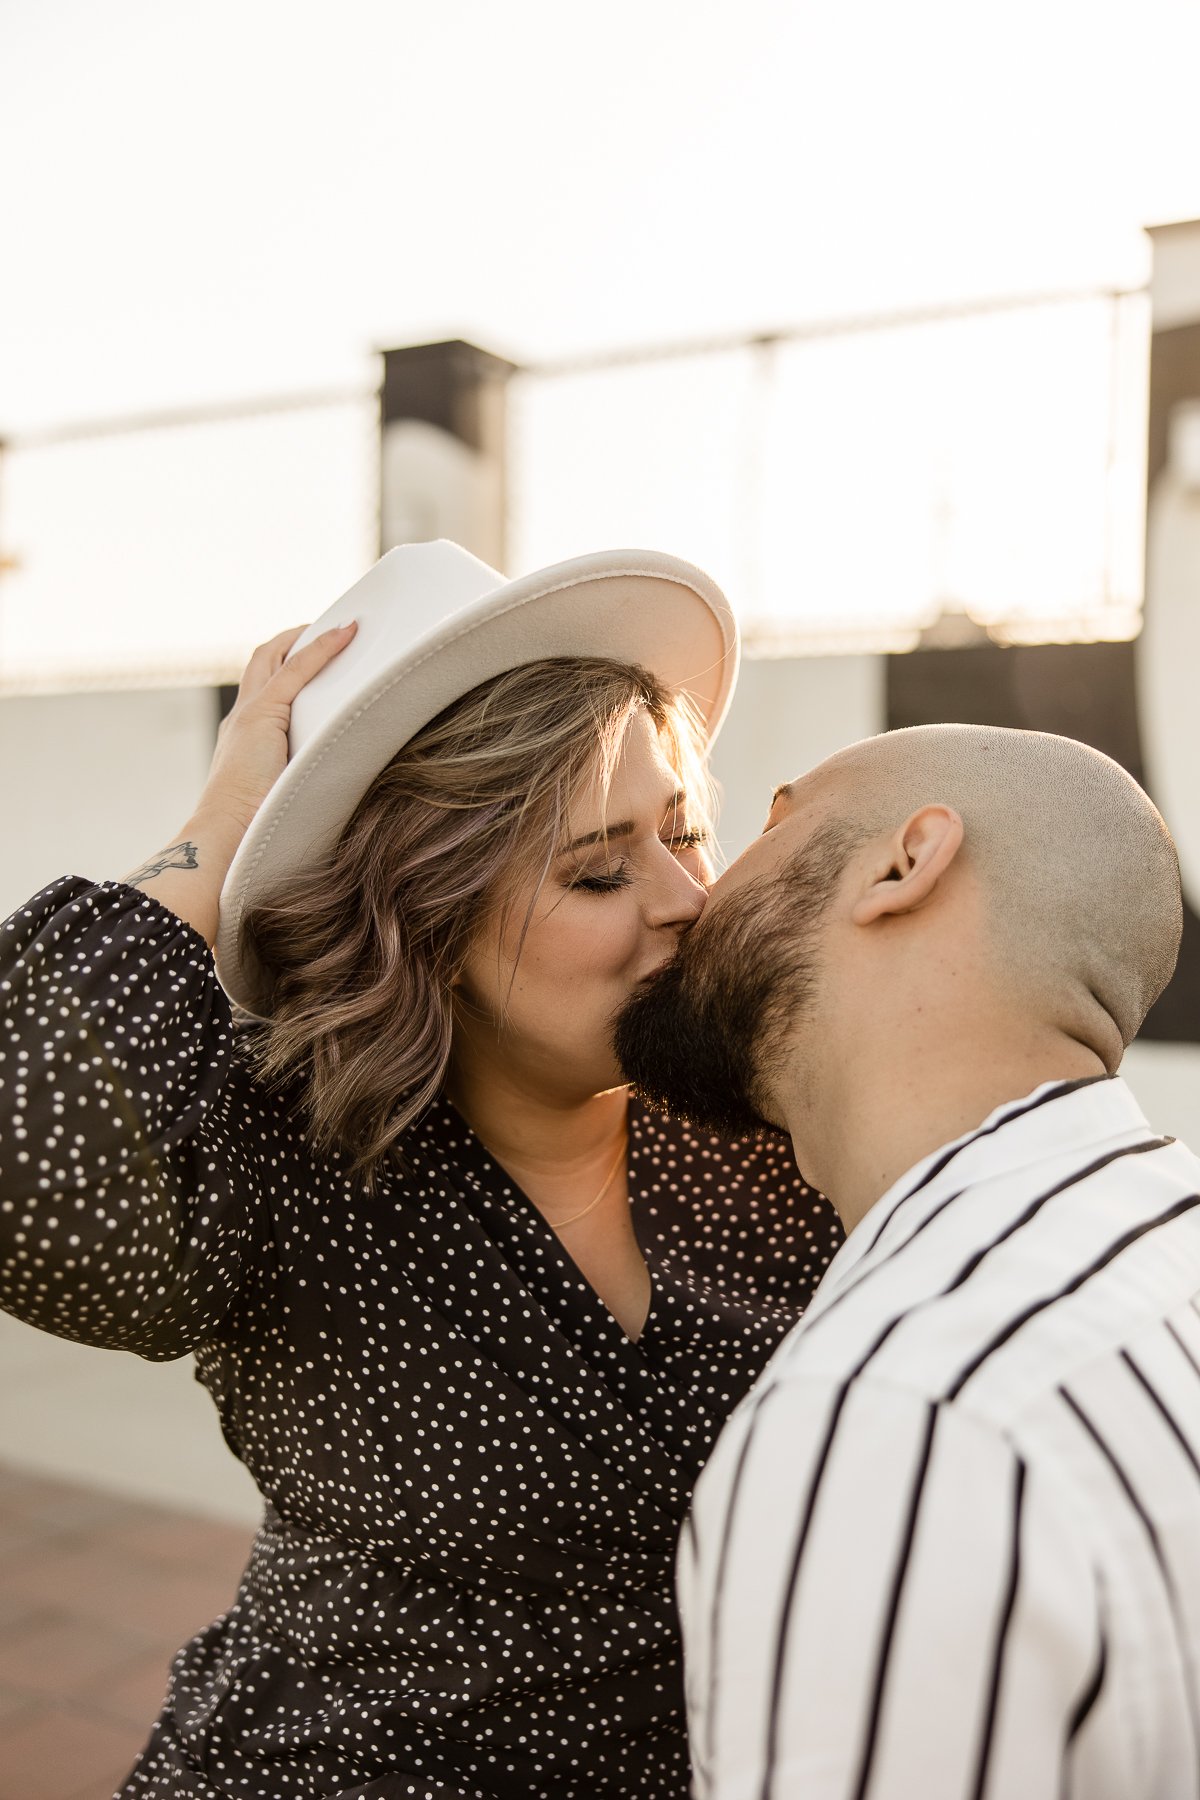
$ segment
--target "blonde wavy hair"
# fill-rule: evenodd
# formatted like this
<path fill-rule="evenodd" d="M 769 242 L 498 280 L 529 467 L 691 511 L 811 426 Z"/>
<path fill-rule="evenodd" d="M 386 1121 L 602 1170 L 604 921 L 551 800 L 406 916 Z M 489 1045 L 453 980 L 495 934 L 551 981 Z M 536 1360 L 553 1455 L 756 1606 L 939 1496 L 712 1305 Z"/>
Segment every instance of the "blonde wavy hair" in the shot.
<path fill-rule="evenodd" d="M 568 807 L 582 784 L 597 778 L 606 793 L 631 721 L 643 708 L 654 724 L 686 798 L 686 830 L 709 830 L 713 807 L 703 726 L 687 699 L 640 667 L 600 658 L 553 658 L 515 668 L 467 693 L 413 738 L 380 773 L 352 815 L 331 855 L 273 899 L 246 912 L 242 944 L 260 963 L 269 985 L 271 1016 L 253 1045 L 257 1073 L 271 1085 L 299 1088 L 315 1150 L 346 1152 L 369 1187 L 404 1133 L 442 1089 L 450 1057 L 453 1022 L 452 985 L 477 930 L 498 911 L 503 916 L 532 874 L 537 892 L 564 837 Z M 522 944 L 534 902 L 520 925 Z"/>

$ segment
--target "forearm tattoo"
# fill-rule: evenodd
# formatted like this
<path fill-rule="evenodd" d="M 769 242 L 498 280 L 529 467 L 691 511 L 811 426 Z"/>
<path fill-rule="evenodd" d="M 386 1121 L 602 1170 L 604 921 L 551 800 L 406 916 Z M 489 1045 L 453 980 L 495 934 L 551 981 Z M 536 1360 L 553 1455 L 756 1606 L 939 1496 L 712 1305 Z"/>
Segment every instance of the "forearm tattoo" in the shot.
<path fill-rule="evenodd" d="M 134 885 L 150 880 L 169 870 L 193 870 L 199 867 L 197 846 L 189 840 L 168 848 L 126 878 L 128 883 Z"/>

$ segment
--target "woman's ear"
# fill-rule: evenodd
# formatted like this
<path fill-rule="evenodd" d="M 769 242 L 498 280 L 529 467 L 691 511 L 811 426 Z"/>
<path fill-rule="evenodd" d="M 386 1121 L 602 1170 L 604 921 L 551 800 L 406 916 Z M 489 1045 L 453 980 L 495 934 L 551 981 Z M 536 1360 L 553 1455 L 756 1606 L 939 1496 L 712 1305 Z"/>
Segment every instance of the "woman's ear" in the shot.
<path fill-rule="evenodd" d="M 960 815 L 950 806 L 937 804 L 920 808 L 883 844 L 878 860 L 867 869 L 866 883 L 850 914 L 856 925 L 867 925 L 881 918 L 914 911 L 928 901 L 956 857 L 963 840 L 964 828 Z"/>

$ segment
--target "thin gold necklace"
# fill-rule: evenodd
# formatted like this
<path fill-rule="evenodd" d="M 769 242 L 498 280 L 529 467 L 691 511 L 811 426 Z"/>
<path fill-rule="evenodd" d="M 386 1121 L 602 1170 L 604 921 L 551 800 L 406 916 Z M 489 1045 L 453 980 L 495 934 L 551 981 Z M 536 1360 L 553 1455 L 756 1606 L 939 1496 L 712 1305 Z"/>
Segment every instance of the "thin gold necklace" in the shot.
<path fill-rule="evenodd" d="M 628 1140 L 628 1130 L 622 1134 L 617 1154 L 600 1190 L 592 1201 L 577 1213 L 557 1222 L 548 1222 L 552 1230 L 556 1232 L 586 1216 L 598 1206 L 607 1193 L 624 1158 Z"/>

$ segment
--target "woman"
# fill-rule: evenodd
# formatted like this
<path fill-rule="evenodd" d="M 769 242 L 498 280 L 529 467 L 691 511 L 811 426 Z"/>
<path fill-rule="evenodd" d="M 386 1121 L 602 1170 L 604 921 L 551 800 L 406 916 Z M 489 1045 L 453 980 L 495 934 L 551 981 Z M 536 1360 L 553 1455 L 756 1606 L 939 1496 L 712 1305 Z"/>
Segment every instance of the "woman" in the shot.
<path fill-rule="evenodd" d="M 727 608 L 707 578 L 670 558 L 611 553 L 507 583 L 453 545 L 394 551 L 299 643 L 286 633 L 252 657 L 198 806 L 179 841 L 121 884 L 63 880 L 13 916 L 5 933 L 6 1067 L 20 1070 L 0 1140 L 3 1304 L 44 1329 L 161 1359 L 193 1350 L 229 1442 L 264 1492 L 265 1518 L 232 1608 L 176 1657 L 164 1710 L 122 1795 L 195 1800 L 496 1800 L 497 1796 L 683 1800 L 688 1782 L 671 1560 L 690 1488 L 724 1419 L 802 1307 L 838 1241 L 834 1215 L 801 1184 L 782 1142 L 723 1144 L 644 1111 L 620 1087 L 608 1030 L 614 1011 L 665 959 L 705 901 L 704 751 L 726 703 L 737 658 Z M 225 988 L 261 1021 L 235 1016 L 213 969 L 214 942 Z"/>

